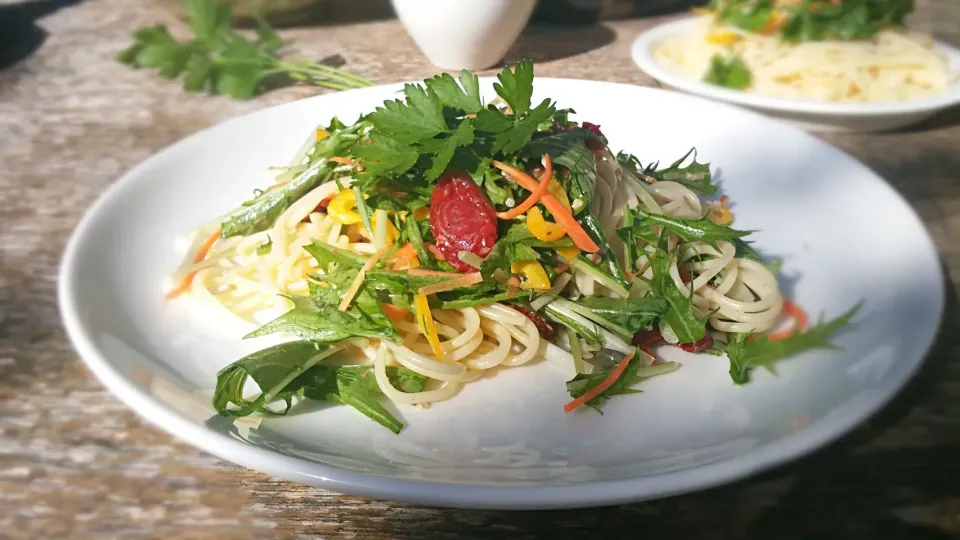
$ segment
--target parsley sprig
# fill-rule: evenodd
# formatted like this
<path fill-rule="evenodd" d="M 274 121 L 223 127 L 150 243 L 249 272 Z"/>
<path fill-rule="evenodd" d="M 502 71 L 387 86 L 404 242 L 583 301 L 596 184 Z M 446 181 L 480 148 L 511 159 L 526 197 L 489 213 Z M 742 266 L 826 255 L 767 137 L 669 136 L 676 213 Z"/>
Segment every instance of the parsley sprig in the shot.
<path fill-rule="evenodd" d="M 183 75 L 184 89 L 190 92 L 207 91 L 240 99 L 249 99 L 268 86 L 268 82 L 286 80 L 341 90 L 373 85 L 369 80 L 336 67 L 303 59 L 282 57 L 281 52 L 286 44 L 263 20 L 259 20 L 256 39 L 249 39 L 234 31 L 231 25 L 232 11 L 230 3 L 218 3 L 213 0 L 184 0 L 187 23 L 194 36 L 188 41 L 177 41 L 164 25 L 141 28 L 134 32 L 134 43 L 117 56 L 118 61 L 133 67 L 155 69 L 161 77 L 173 79 Z"/>

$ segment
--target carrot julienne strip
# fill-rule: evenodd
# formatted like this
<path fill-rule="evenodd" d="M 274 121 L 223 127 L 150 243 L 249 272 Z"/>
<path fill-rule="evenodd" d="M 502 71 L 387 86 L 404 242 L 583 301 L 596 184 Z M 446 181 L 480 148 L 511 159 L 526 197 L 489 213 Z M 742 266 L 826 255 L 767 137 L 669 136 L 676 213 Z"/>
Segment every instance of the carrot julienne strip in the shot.
<path fill-rule="evenodd" d="M 626 355 L 608 375 L 605 379 L 579 397 L 568 403 L 564 407 L 564 412 L 569 413 L 590 401 L 600 395 L 616 382 L 623 373 L 634 355 L 634 352 Z"/>
<path fill-rule="evenodd" d="M 544 154 L 543 159 L 544 169 L 544 173 L 541 180 L 532 192 L 530 196 L 519 205 L 507 211 L 498 213 L 499 218 L 505 220 L 513 219 L 525 213 L 537 203 L 544 195 L 547 191 L 552 180 L 552 161 L 549 154 Z"/>
<path fill-rule="evenodd" d="M 434 284 L 422 287 L 417 293 L 427 295 L 434 294 L 472 285 L 482 282 L 483 278 L 479 272 L 472 272 L 474 273 L 465 274 L 460 277 Z"/>
<path fill-rule="evenodd" d="M 599 252 L 599 247 L 579 224 L 571 212 L 566 210 L 558 200 L 548 192 L 542 196 L 541 201 L 556 219 L 557 224 L 561 226 L 580 249 L 592 253 Z M 506 176 L 526 189 L 532 191 L 536 190 L 538 184 L 530 175 L 516 168 L 495 160 L 490 163 L 498 169 L 504 172 Z"/>
<path fill-rule="evenodd" d="M 393 246 L 385 246 L 371 256 L 363 265 L 348 289 L 338 308 L 341 313 L 348 309 L 351 302 L 358 292 L 364 280 L 366 272 L 370 271 L 379 261 Z"/>
<path fill-rule="evenodd" d="M 808 316 L 805 311 L 792 301 L 788 300 L 783 300 L 783 312 L 794 319 L 795 323 L 793 327 L 778 332 L 767 334 L 767 341 L 778 341 L 787 338 L 795 332 L 802 332 L 806 330 L 808 323 Z"/>
<path fill-rule="evenodd" d="M 193 259 L 193 263 L 197 264 L 203 261 L 206 257 L 210 250 L 222 233 L 219 227 L 211 236 L 207 238 L 197 251 Z M 165 299 L 173 299 L 181 295 L 189 289 L 198 271 L 191 271 L 185 275 L 179 285 L 165 295 Z"/>

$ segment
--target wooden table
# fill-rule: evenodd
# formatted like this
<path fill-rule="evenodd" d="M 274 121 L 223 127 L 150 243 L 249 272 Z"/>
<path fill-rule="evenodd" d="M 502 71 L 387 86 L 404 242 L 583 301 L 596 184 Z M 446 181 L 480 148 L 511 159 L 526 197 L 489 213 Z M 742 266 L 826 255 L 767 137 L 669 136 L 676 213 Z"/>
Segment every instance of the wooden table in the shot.
<path fill-rule="evenodd" d="M 277 480 L 226 464 L 144 424 L 91 377 L 68 344 L 60 324 L 55 297 L 57 266 L 66 238 L 86 207 L 127 169 L 172 142 L 223 119 L 319 92 L 313 88 L 287 88 L 248 102 L 185 94 L 179 86 L 117 64 L 111 57 L 126 44 L 134 27 L 159 22 L 178 23 L 151 1 L 91 0 L 55 12 L 38 21 L 50 36 L 35 54 L 0 74 L 0 538 L 108 538 L 217 539 L 270 538 L 632 538 L 865 539 L 886 538 L 944 539 L 960 537 L 960 331 L 954 286 L 960 278 L 960 118 L 954 113 L 899 134 L 826 136 L 888 179 L 923 217 L 941 252 L 950 280 L 950 304 L 941 337 L 920 375 L 879 415 L 840 442 L 801 461 L 750 480 L 717 489 L 656 502 L 578 511 L 516 513 L 442 510 L 357 499 Z M 628 45 L 637 32 L 658 20 L 617 21 L 590 29 L 532 29 L 509 55 L 536 59 L 539 75 L 653 84 L 629 61 Z M 349 68 L 379 82 L 421 78 L 434 73 L 396 22 L 388 21 L 352 26 L 291 30 L 284 34 L 313 58 L 342 52 Z M 955 0 L 921 0 L 915 24 L 956 43 L 960 40 L 960 13 Z"/>

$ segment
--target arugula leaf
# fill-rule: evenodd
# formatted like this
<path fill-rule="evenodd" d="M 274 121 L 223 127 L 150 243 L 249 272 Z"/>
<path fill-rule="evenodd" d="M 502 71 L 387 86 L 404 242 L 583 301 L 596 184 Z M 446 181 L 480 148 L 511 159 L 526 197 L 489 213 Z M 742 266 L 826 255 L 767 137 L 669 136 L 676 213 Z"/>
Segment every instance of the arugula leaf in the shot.
<path fill-rule="evenodd" d="M 652 265 L 654 273 L 653 286 L 655 294 L 667 302 L 669 308 L 662 314 L 662 319 L 667 322 L 677 335 L 680 343 L 693 343 L 698 341 L 706 335 L 706 325 L 707 317 L 700 318 L 695 314 L 692 298 L 692 291 L 688 296 L 684 296 L 678 288 L 669 273 L 674 256 L 667 251 L 668 243 L 668 234 L 661 234 L 658 247 L 652 261 Z"/>
<path fill-rule="evenodd" d="M 272 413 L 265 407 L 278 397 L 286 402 L 286 408 L 281 415 L 289 410 L 292 398 L 296 392 L 287 387 L 292 381 L 319 362 L 342 349 L 344 345 L 336 344 L 320 344 L 307 341 L 294 341 L 277 345 L 251 354 L 221 369 L 217 375 L 217 382 L 212 402 L 214 409 L 219 413 L 237 417 L 246 416 L 255 412 Z M 252 401 L 243 397 L 243 389 L 248 378 L 254 379 L 262 393 Z M 232 404 L 238 408 L 228 408 Z"/>
<path fill-rule="evenodd" d="M 365 337 L 379 339 L 397 340 L 400 336 L 384 314 L 381 320 L 377 320 L 364 310 L 353 306 L 345 312 L 340 312 L 335 305 L 324 305 L 317 302 L 309 308 L 295 308 L 244 336 L 244 340 L 280 332 L 289 333 L 314 342 L 329 342 L 338 341 L 352 337 Z"/>
<path fill-rule="evenodd" d="M 756 335 L 754 340 L 749 340 L 750 334 L 737 334 L 732 336 L 725 349 L 730 362 L 730 375 L 735 384 L 744 384 L 750 381 L 750 372 L 757 367 L 764 367 L 771 370 L 774 362 L 799 353 L 818 348 L 837 348 L 828 342 L 837 332 L 846 327 L 862 307 L 862 301 L 846 312 L 832 320 L 826 322 L 822 316 L 817 324 L 804 332 L 794 331 L 789 337 L 776 341 L 769 341 L 765 335 Z"/>
<path fill-rule="evenodd" d="M 318 344 L 307 341 L 295 341 L 278 345 L 253 353 L 220 370 L 213 398 L 213 406 L 218 413 L 238 417 L 255 413 L 268 414 L 285 414 L 292 404 L 292 398 L 299 396 L 349 405 L 395 433 L 399 433 L 404 425 L 380 404 L 384 397 L 369 366 L 339 366 L 323 365 L 318 363 L 342 349 L 344 344 Z M 425 386 L 426 378 L 403 367 L 387 367 L 387 375 L 394 387 L 403 392 L 421 392 Z M 248 379 L 253 379 L 261 389 L 261 394 L 253 401 L 243 398 L 243 389 Z M 267 406 L 276 399 L 284 400 L 287 407 L 281 412 L 274 412 Z"/>
<path fill-rule="evenodd" d="M 477 113 L 483 109 L 483 105 L 480 94 L 478 76 L 466 70 L 462 70 L 459 79 L 459 83 L 450 75 L 446 73 L 439 75 L 425 81 L 426 86 L 436 94 L 442 104 L 455 110 L 472 114 Z"/>
<path fill-rule="evenodd" d="M 686 242 L 701 240 L 713 245 L 718 241 L 732 241 L 752 233 L 754 231 L 742 231 L 734 229 L 726 225 L 719 225 L 705 218 L 694 219 L 674 218 L 659 214 L 651 214 L 638 207 L 632 212 L 643 221 L 633 226 L 642 228 L 650 226 L 646 222 L 661 225 L 666 229 L 676 234 Z"/>
<path fill-rule="evenodd" d="M 336 264 L 343 267 L 359 269 L 366 262 L 365 258 L 351 251 L 322 242 L 316 241 L 311 244 L 303 247 L 317 262 L 321 268 L 328 269 L 331 264 Z"/>
<path fill-rule="evenodd" d="M 708 163 L 697 163 L 696 158 L 696 149 L 693 148 L 682 157 L 674 162 L 667 169 L 655 170 L 655 166 L 648 166 L 644 172 L 655 179 L 663 181 L 673 181 L 681 184 L 696 192 L 709 196 L 717 193 L 718 187 L 712 183 L 712 177 Z M 681 165 L 692 154 L 693 158 L 690 164 L 686 166 Z"/>
<path fill-rule="evenodd" d="M 508 291 L 501 285 L 484 283 L 468 288 L 462 288 L 438 294 L 441 309 L 457 309 L 485 305 L 496 302 L 500 302 L 508 300 L 517 300 L 529 297 L 531 293 L 525 290 L 513 291 Z"/>
<path fill-rule="evenodd" d="M 513 115 L 518 118 L 524 115 L 530 108 L 533 88 L 534 66 L 532 60 L 524 60 L 515 65 L 512 71 L 508 66 L 498 76 L 499 83 L 494 83 L 494 88 L 497 94 L 507 102 Z"/>
<path fill-rule="evenodd" d="M 585 309 L 592 311 L 603 318 L 627 329 L 630 333 L 630 337 L 639 330 L 649 329 L 654 321 L 667 309 L 668 305 L 666 301 L 660 298 L 650 296 L 642 298 L 628 298 L 624 299 L 607 297 L 584 297 L 577 300 L 576 304 Z"/>
<path fill-rule="evenodd" d="M 601 249 L 599 254 L 601 258 L 599 266 L 607 274 L 613 278 L 619 285 L 625 289 L 629 289 L 631 283 L 625 274 L 613 251 L 609 248 L 609 244 L 599 220 L 591 213 L 588 213 L 578 220 L 588 234 Z"/>
<path fill-rule="evenodd" d="M 615 396 L 639 393 L 642 391 L 629 388 L 647 378 L 675 371 L 680 366 L 675 362 L 666 362 L 642 367 L 636 352 L 630 361 L 619 378 L 607 389 L 596 397 L 588 401 L 586 405 L 602 413 L 601 408 L 604 403 Z M 571 380 L 566 383 L 567 389 L 572 398 L 578 398 L 605 380 L 609 374 L 608 371 L 589 374 L 579 374 Z"/>
<path fill-rule="evenodd" d="M 305 397 L 315 400 L 328 401 L 349 405 L 363 414 L 396 434 L 402 430 L 403 424 L 382 405 L 384 396 L 378 385 L 372 366 L 337 366 L 319 365 L 311 368 L 293 382 L 291 386 L 300 389 Z M 386 368 L 388 378 L 396 389 L 407 392 L 421 392 L 425 386 L 426 377 L 402 367 L 390 367 Z"/>
<path fill-rule="evenodd" d="M 405 240 L 411 243 L 416 252 L 421 267 L 427 269 L 435 269 L 434 258 L 427 249 L 421 232 L 419 223 L 412 215 L 408 215 L 404 223 L 403 231 L 402 235 Z"/>
<path fill-rule="evenodd" d="M 749 88 L 752 83 L 752 74 L 749 68 L 739 55 L 732 54 L 726 57 L 718 53 L 711 56 L 709 68 L 703 79 L 706 82 L 716 85 L 737 90 L 743 90 Z"/>
<path fill-rule="evenodd" d="M 553 249 L 573 246 L 572 241 L 567 237 L 555 242 L 543 242 L 532 235 L 524 223 L 514 223 L 497 242 L 483 261 L 479 270 L 484 279 L 490 279 L 498 268 L 509 275 L 511 263 L 519 261 L 539 260 L 539 254 L 532 248 L 549 248 Z"/>

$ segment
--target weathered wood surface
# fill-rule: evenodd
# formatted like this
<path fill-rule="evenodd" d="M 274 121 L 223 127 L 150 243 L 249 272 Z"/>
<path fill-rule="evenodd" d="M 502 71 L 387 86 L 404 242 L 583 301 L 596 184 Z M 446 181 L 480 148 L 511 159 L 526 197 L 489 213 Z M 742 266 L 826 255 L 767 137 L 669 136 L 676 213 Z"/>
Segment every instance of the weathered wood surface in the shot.
<path fill-rule="evenodd" d="M 735 485 L 657 502 L 579 511 L 517 513 L 441 510 L 357 499 L 277 480 L 226 464 L 142 423 L 102 387 L 77 360 L 60 326 L 55 296 L 57 266 L 65 240 L 87 206 L 125 170 L 175 140 L 228 117 L 316 93 L 316 88 L 284 88 L 249 102 L 184 94 L 176 85 L 114 63 L 111 56 L 126 44 L 134 27 L 157 22 L 179 24 L 154 2 L 143 0 L 89 0 L 53 13 L 38 22 L 50 34 L 38 52 L 0 74 L 0 538 L 158 538 L 199 539 L 250 538 L 656 538 L 841 539 L 909 538 L 918 540 L 960 538 L 960 319 L 953 290 L 960 277 L 960 120 L 957 111 L 900 134 L 826 136 L 888 179 L 922 216 L 941 252 L 949 278 L 950 306 L 938 343 L 921 373 L 888 409 L 842 441 L 799 462 Z M 629 60 L 628 43 L 656 19 L 613 22 L 593 29 L 532 29 L 510 55 L 536 59 L 540 75 L 653 84 Z M 433 73 L 396 21 L 285 31 L 302 51 L 316 57 L 342 52 L 350 68 L 378 82 L 417 79 Z M 955 0 L 920 0 L 915 25 L 960 43 L 960 11 Z M 0 0 L 0 9 L 17 2 Z"/>

